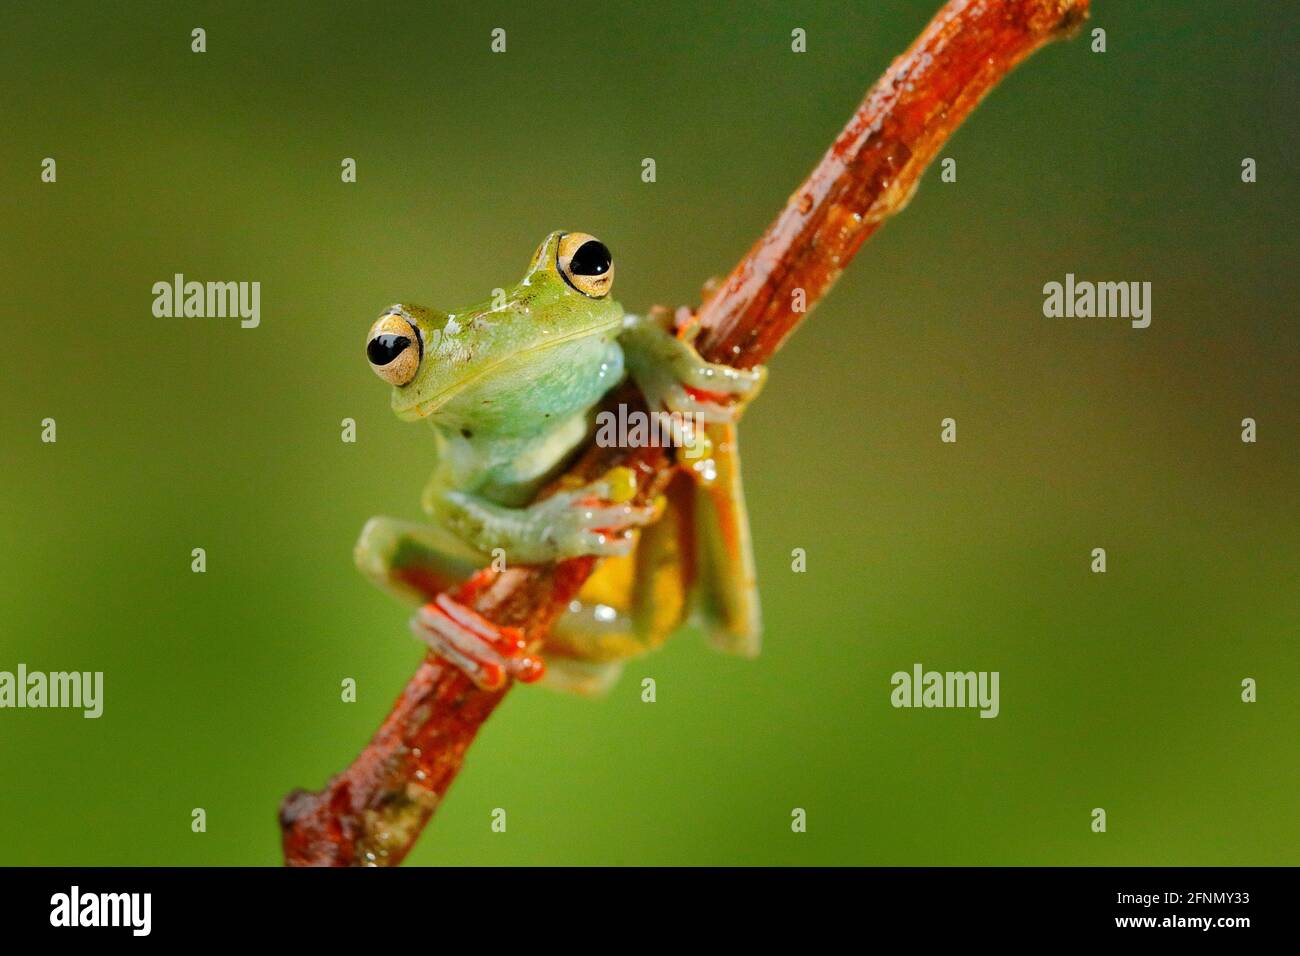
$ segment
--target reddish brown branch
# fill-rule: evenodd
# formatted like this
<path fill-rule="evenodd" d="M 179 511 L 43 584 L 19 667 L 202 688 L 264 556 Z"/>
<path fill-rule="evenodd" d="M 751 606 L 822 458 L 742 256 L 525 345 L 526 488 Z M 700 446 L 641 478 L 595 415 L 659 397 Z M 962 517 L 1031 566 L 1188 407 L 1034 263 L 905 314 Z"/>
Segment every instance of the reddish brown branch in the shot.
<path fill-rule="evenodd" d="M 954 0 L 945 5 L 904 55 L 898 57 L 872 89 L 827 153 L 762 236 L 719 288 L 719 293 L 701 307 L 700 316 L 708 331 L 701 349 L 735 365 L 752 364 L 773 353 L 803 315 L 795 307 L 795 290 L 801 289 L 808 308 L 825 294 L 862 244 L 891 215 L 904 208 L 928 163 L 975 106 L 1014 66 L 1045 43 L 1069 32 L 1087 16 L 1088 0 L 1033 0 L 1001 2 Z"/>
<path fill-rule="evenodd" d="M 747 367 L 765 362 L 837 278 L 865 239 L 890 215 L 901 209 L 938 149 L 988 91 L 1020 61 L 1046 42 L 1067 32 L 1087 15 L 1088 0 L 950 0 L 906 53 L 899 57 L 871 90 L 832 147 L 761 238 L 700 309 L 700 351 L 709 359 Z M 285 798 L 280 814 L 287 865 L 395 865 L 407 854 L 458 772 L 467 748 L 506 691 L 481 691 L 454 668 L 429 655 L 411 679 L 382 726 L 358 758 L 319 793 L 296 791 Z M 497 623 L 521 627 L 533 642 L 539 642 L 594 568 L 593 559 L 580 558 L 549 566 L 480 573 L 454 595 Z M 590 448 L 561 482 L 587 482 L 617 465 L 630 466 L 638 476 L 638 498 L 646 502 L 662 489 L 672 465 L 660 449 Z M 614 401 L 636 401 L 626 391 Z"/>

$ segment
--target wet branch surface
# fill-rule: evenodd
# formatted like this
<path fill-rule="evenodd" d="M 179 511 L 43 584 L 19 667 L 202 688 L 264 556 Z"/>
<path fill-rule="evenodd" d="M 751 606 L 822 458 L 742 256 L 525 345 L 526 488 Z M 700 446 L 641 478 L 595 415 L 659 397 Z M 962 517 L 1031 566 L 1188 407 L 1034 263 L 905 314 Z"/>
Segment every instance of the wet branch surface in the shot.
<path fill-rule="evenodd" d="M 1048 41 L 1066 35 L 1086 17 L 1089 0 L 949 0 L 913 44 L 874 85 L 833 145 L 749 252 L 697 310 L 701 332 L 695 344 L 705 358 L 745 368 L 764 363 L 831 286 L 865 240 L 906 203 L 926 166 L 978 102 L 1019 62 Z M 397 865 L 407 855 L 458 773 L 470 743 L 509 689 L 482 691 L 453 666 L 430 653 L 410 679 L 379 730 L 350 766 L 317 792 L 297 790 L 285 797 L 280 810 L 285 864 L 295 866 Z M 576 558 L 553 565 L 482 571 L 451 595 L 497 624 L 520 627 L 536 647 L 594 569 L 595 558 Z M 586 483 L 621 465 L 637 474 L 637 503 L 651 501 L 671 477 L 673 464 L 662 448 L 600 448 L 592 445 L 557 484 Z M 609 405 L 640 402 L 636 391 L 627 385 L 607 400 Z"/>

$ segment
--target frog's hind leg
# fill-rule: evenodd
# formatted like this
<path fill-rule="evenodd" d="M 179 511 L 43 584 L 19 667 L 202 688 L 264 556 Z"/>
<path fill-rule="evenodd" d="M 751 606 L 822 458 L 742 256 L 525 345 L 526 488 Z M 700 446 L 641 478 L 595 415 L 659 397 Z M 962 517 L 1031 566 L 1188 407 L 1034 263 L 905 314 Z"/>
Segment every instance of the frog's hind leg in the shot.
<path fill-rule="evenodd" d="M 483 564 L 484 559 L 448 531 L 436 525 L 424 524 L 385 517 L 374 517 L 365 525 L 354 548 L 354 559 L 359 570 L 380 588 L 410 603 L 418 604 L 431 600 L 440 592 L 453 589 L 466 580 Z"/>
<path fill-rule="evenodd" d="M 485 559 L 440 526 L 376 517 L 365 525 L 354 550 L 357 567 L 381 588 L 408 602 L 422 605 L 410 621 L 411 631 L 437 654 L 460 668 L 480 687 L 497 690 L 511 677 L 528 683 L 542 674 L 542 663 L 526 653 L 526 640 L 518 629 L 496 625 L 443 592 L 452 591 L 471 578 Z"/>
<path fill-rule="evenodd" d="M 761 642 L 761 614 L 750 531 L 742 487 L 736 424 L 708 424 L 706 431 L 711 449 L 710 456 L 690 470 L 696 480 L 695 525 L 699 535 L 699 571 L 694 600 L 696 613 L 715 647 L 725 652 L 751 657 L 759 653 Z"/>
<path fill-rule="evenodd" d="M 692 513 L 694 492 L 689 479 L 682 474 L 667 489 L 668 505 L 659 521 L 641 531 L 635 550 L 629 555 L 605 558 L 563 615 L 554 623 L 545 648 L 548 670 L 541 683 L 557 689 L 586 694 L 605 693 L 620 676 L 623 661 L 643 654 L 659 646 L 680 626 L 688 610 L 687 586 L 694 568 Z"/>
<path fill-rule="evenodd" d="M 545 654 L 546 670 L 539 683 L 551 689 L 586 696 L 602 696 L 610 691 L 622 674 L 624 663 L 619 661 L 593 662 L 567 656 L 553 650 Z"/>

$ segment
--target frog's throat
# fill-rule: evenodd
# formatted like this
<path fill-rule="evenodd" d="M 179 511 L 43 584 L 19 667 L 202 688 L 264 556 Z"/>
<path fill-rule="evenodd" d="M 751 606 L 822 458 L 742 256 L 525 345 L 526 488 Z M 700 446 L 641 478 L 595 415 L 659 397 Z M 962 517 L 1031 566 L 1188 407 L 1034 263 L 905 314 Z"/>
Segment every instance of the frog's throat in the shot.
<path fill-rule="evenodd" d="M 624 317 L 620 315 L 611 321 L 546 340 L 534 346 L 516 351 L 483 367 L 472 375 L 449 386 L 433 396 L 420 402 L 393 409 L 400 420 L 408 421 L 420 420 L 434 414 L 464 390 L 494 373 L 497 369 L 521 356 L 535 354 L 575 340 L 612 331 L 620 327 Z"/>

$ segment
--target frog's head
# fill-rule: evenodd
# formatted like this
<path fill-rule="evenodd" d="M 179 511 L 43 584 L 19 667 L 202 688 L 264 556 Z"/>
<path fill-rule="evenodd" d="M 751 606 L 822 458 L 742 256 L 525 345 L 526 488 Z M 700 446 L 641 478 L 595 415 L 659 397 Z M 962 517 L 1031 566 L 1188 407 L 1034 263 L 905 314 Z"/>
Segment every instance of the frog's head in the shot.
<path fill-rule="evenodd" d="M 470 433 L 481 426 L 502 431 L 578 411 L 592 402 L 593 384 L 605 375 L 617 375 L 620 370 L 607 368 L 610 343 L 620 329 L 624 311 L 610 296 L 614 269 L 608 248 L 598 240 L 584 233 L 555 231 L 537 249 L 522 280 L 512 287 L 496 290 L 488 302 L 446 313 L 405 304 L 392 305 L 371 327 L 365 348 L 373 372 L 393 386 L 392 408 L 404 421 L 425 418 Z M 600 393 L 614 384 L 606 380 Z"/>

